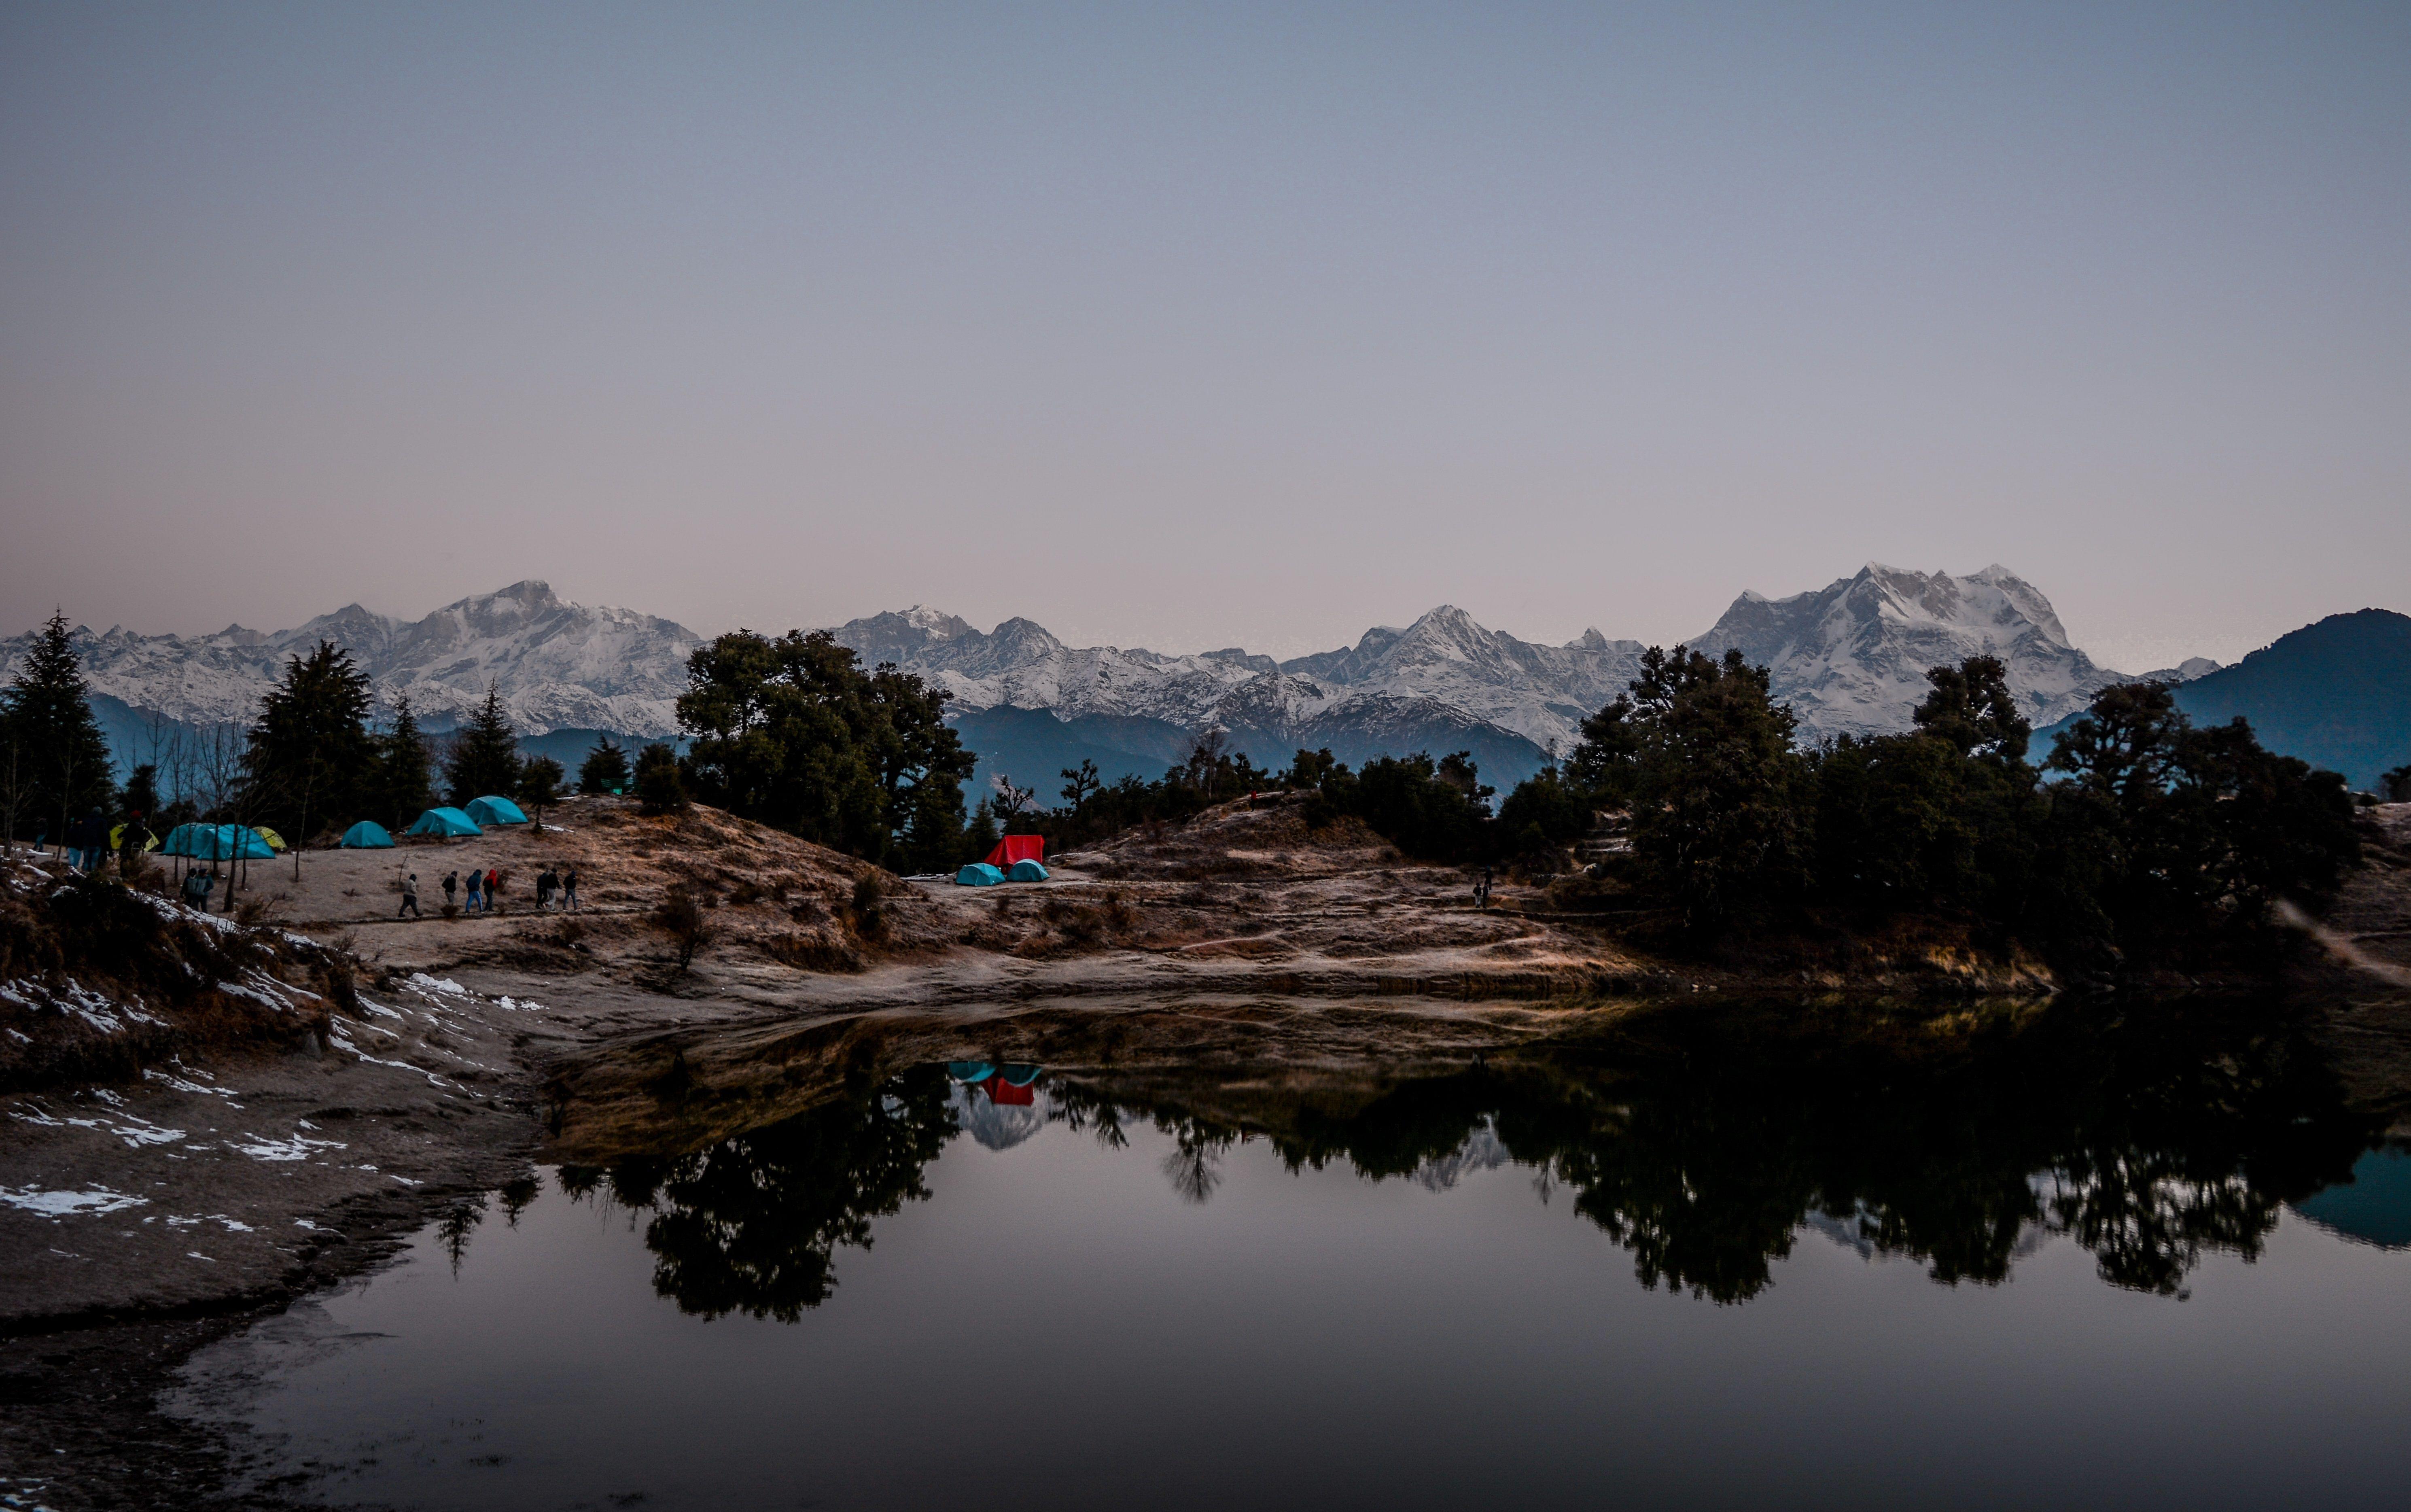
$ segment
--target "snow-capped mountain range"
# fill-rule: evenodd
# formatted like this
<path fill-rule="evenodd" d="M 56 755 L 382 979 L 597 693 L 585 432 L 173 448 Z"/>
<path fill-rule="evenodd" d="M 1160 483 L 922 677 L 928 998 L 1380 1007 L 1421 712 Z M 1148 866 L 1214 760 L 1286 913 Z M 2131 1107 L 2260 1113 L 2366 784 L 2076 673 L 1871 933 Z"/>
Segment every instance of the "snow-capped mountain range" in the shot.
<path fill-rule="evenodd" d="M 562 600 L 542 581 L 528 580 L 492 594 L 463 599 L 413 623 L 375 614 L 355 604 L 283 632 L 258 632 L 235 624 L 212 635 L 139 636 L 114 626 L 103 635 L 79 628 L 75 643 L 92 690 L 138 710 L 199 727 L 250 722 L 264 689 L 281 674 L 287 660 L 328 639 L 351 651 L 385 705 L 406 694 L 422 726 L 442 730 L 467 717 L 494 683 L 519 728 L 532 734 L 566 727 L 660 735 L 675 730 L 674 699 L 686 686 L 685 661 L 703 639 L 675 623 L 625 609 L 579 606 Z M 30 633 L 0 642 L 0 662 L 12 677 L 32 642 Z"/>
<path fill-rule="evenodd" d="M 1590 631 L 1565 645 L 1534 644 L 1481 625 L 1461 609 L 1441 605 L 1407 626 L 1370 629 L 1352 646 L 1280 662 L 1236 648 L 1181 656 L 1117 647 L 1070 648 L 1031 620 L 1014 618 L 985 634 L 957 617 L 920 608 L 852 621 L 835 631 L 869 664 L 892 661 L 946 689 L 960 711 L 1043 710 L 1069 727 L 1230 731 L 1235 744 L 1267 761 L 1299 746 L 1329 746 L 1354 760 L 1372 751 L 1487 749 L 1492 766 L 1532 768 L 1577 741 L 1580 720 L 1615 697 L 1635 674 L 1644 645 Z M 626 609 L 573 605 L 533 580 L 404 622 L 351 606 L 285 632 L 228 629 L 197 637 L 77 632 L 77 646 L 95 691 L 134 709 L 200 726 L 246 722 L 287 659 L 328 639 L 350 649 L 387 705 L 404 693 L 431 729 L 465 718 L 492 681 L 520 730 L 602 729 L 642 738 L 673 735 L 687 658 L 704 639 L 678 624 Z M 1716 653 L 1733 646 L 1771 668 L 1775 694 L 1794 706 L 1804 740 L 1906 727 L 1929 667 L 1980 653 L 1997 654 L 2038 727 L 2082 707 L 2093 692 L 2117 679 L 2071 644 L 2045 595 L 1999 565 L 1964 578 L 1873 565 L 1819 590 L 1775 600 L 1746 592 L 1692 647 Z M 0 671 L 13 674 L 32 638 L 0 641 Z"/>
<path fill-rule="evenodd" d="M 1236 648 L 1176 657 L 1138 649 L 1068 647 L 1033 622 L 1015 618 L 985 635 L 958 618 L 920 608 L 853 621 L 836 632 L 868 662 L 892 661 L 946 688 L 963 708 L 1044 708 L 1064 717 L 1138 714 L 1191 728 L 1216 727 L 1304 742 L 1316 728 L 1458 723 L 1492 727 L 1545 750 L 1571 748 L 1582 719 L 1614 698 L 1637 673 L 1643 642 L 1609 639 L 1595 628 L 1561 646 L 1532 643 L 1483 626 L 1455 606 L 1439 606 L 1408 626 L 1369 629 L 1355 645 L 1279 663 Z M 1687 643 L 1716 654 L 1731 647 L 1770 668 L 1775 694 L 1793 705 L 1804 739 L 1901 729 L 1927 690 L 1926 668 L 1983 653 L 2003 659 L 2012 686 L 2038 726 L 2083 707 L 2095 691 L 2119 679 L 2072 645 L 2046 596 L 1997 565 L 1963 579 L 1870 565 L 1853 577 L 1780 600 L 1745 592 L 1710 630 Z"/>

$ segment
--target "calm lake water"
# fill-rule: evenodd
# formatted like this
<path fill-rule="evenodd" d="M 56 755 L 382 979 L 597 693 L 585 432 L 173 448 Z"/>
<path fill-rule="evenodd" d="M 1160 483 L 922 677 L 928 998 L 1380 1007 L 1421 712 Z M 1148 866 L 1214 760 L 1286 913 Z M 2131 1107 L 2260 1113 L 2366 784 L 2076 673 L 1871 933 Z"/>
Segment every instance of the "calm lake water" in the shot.
<path fill-rule="evenodd" d="M 916 1067 L 709 1151 L 548 1172 L 421 1234 L 402 1264 L 203 1357 L 190 1410 L 250 1425 L 275 1446 L 268 1471 L 327 1501 L 451 1508 L 1128 1507 L 1575 1505 L 2401 1507 L 2411 1493 L 2411 1163 L 2340 1109 L 2318 1064 L 2281 1037 L 2183 1021 L 2032 1027 L 1943 1055 L 1899 1035 L 1781 1042 L 1714 1030 L 1605 1054 L 1261 1078 L 1232 1069 L 1117 1077 L 975 1064 Z"/>

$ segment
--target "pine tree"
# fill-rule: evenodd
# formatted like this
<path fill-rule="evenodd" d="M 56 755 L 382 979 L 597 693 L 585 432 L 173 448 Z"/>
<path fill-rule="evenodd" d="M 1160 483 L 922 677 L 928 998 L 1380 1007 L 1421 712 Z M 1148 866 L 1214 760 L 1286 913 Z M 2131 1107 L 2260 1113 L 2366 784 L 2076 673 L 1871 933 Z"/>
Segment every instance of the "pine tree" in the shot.
<path fill-rule="evenodd" d="M 12 745 L 15 761 L 13 826 L 24 833 L 39 828 L 63 840 L 68 819 L 112 807 L 115 790 L 108 744 L 90 705 L 88 688 L 77 660 L 64 612 L 54 614 L 38 634 L 22 669 L 0 696 L 0 762 L 6 762 Z"/>
<path fill-rule="evenodd" d="M 445 766 L 450 803 L 458 807 L 482 796 L 508 796 L 518 789 L 522 767 L 516 733 L 501 706 L 497 685 L 491 683 L 482 706 L 458 736 Z"/>
<path fill-rule="evenodd" d="M 378 791 L 372 806 L 375 819 L 389 827 L 406 826 L 430 806 L 433 795 L 430 754 L 406 693 L 397 697 L 393 727 L 378 740 Z"/>
<path fill-rule="evenodd" d="M 259 800 L 256 811 L 264 821 L 287 833 L 297 846 L 307 840 L 312 823 L 350 815 L 364 800 L 375 776 L 375 745 L 365 722 L 371 707 L 370 681 L 345 651 L 323 640 L 307 658 L 290 657 L 281 681 L 263 696 L 258 721 L 249 731 L 242 764 Z"/>
<path fill-rule="evenodd" d="M 585 757 L 579 771 L 579 791 L 590 796 L 622 792 L 629 786 L 630 768 L 625 751 L 606 734 Z"/>

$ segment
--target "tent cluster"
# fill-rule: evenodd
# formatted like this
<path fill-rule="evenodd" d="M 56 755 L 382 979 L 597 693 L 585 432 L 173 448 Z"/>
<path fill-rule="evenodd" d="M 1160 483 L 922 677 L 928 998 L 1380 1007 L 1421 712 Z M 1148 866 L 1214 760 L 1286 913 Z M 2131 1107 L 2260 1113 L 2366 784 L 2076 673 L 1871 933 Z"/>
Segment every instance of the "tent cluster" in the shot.
<path fill-rule="evenodd" d="M 426 810 L 403 833 L 441 838 L 470 837 L 482 834 L 485 828 L 528 823 L 526 815 L 513 800 L 496 796 L 484 796 L 473 800 L 463 807 L 438 807 Z M 363 823 L 345 834 L 343 844 L 374 848 L 392 844 L 391 837 L 376 825 Z M 353 835 L 373 830 L 373 835 L 356 842 Z"/>
<path fill-rule="evenodd" d="M 956 876 L 957 885 L 981 887 L 999 885 L 1007 881 L 1032 882 L 1048 880 L 1049 873 L 1043 863 L 1044 836 L 1008 836 L 1000 841 L 985 860 L 965 865 Z"/>

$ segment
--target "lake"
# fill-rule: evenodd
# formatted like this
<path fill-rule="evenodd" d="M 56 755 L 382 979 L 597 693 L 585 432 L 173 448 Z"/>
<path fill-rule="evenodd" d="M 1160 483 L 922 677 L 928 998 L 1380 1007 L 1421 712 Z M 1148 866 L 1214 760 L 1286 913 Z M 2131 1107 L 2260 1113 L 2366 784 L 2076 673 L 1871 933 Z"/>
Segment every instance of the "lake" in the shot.
<path fill-rule="evenodd" d="M 256 1432 L 257 1478 L 310 1499 L 425 1507 L 1410 1506 L 2401 1506 L 2411 1391 L 2411 1161 L 2342 1105 L 2315 1056 L 2244 1013 L 2174 1011 L 2105 1019 L 2059 1012 L 1951 1039 L 1905 1024 L 1831 1035 L 1704 1019 L 1651 1036 L 1445 1066 L 1048 1068 L 982 1061 L 884 1069 L 834 1099 L 708 1148 L 552 1168 L 429 1227 L 397 1264 L 201 1356 L 183 1410 Z"/>

